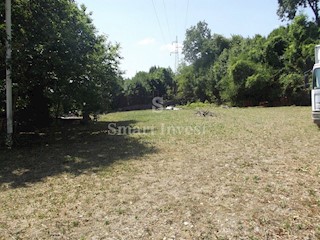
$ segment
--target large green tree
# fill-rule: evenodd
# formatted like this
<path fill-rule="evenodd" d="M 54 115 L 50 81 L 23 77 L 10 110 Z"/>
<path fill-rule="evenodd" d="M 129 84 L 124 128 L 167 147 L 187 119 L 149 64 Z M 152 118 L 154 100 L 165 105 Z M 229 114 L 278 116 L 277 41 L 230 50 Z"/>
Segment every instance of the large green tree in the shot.
<path fill-rule="evenodd" d="M 278 0 L 278 9 L 277 13 L 280 18 L 282 19 L 286 19 L 293 20 L 296 15 L 299 8 L 311 8 L 312 12 L 314 13 L 315 21 L 319 27 L 320 25 L 319 10 L 319 0 Z"/>
<path fill-rule="evenodd" d="M 49 0 L 45 1 L 25 0 L 15 0 L 13 4 L 13 41 L 12 76 L 14 84 L 14 97 L 15 119 L 32 125 L 41 127 L 47 124 L 50 116 L 57 115 L 76 109 L 87 113 L 100 110 L 105 110 L 112 100 L 113 91 L 117 86 L 119 75 L 118 67 L 119 61 L 119 46 L 109 43 L 106 37 L 98 35 L 89 14 L 84 6 L 79 6 L 72 0 Z M 4 51 L 3 43 L 5 38 L 4 24 L 0 24 L 1 40 L 0 51 Z M 1 18 L 5 18 L 3 2 L 0 6 Z M 1 58 L 0 66 L 4 66 L 4 59 Z M 0 72 L 3 74 L 3 67 Z"/>
<path fill-rule="evenodd" d="M 200 59 L 202 59 L 210 55 L 210 49 L 211 31 L 209 28 L 207 23 L 203 21 L 199 21 L 196 26 L 193 26 L 186 31 L 186 37 L 183 44 L 183 53 L 187 62 L 192 63 L 194 63 Z"/>
<path fill-rule="evenodd" d="M 124 81 L 124 94 L 127 101 L 127 105 L 131 105 L 151 104 L 154 97 L 162 97 L 166 100 L 172 100 L 175 96 L 177 89 L 177 85 L 174 79 L 173 73 L 170 68 L 166 68 L 154 66 L 150 68 L 149 72 L 140 71 L 132 78 Z"/>
<path fill-rule="evenodd" d="M 185 61 L 191 65 L 181 65 L 177 74 L 179 94 L 180 99 L 184 102 L 201 101 L 208 101 L 218 103 L 227 102 L 234 105 L 245 106 L 263 104 L 275 105 L 288 104 L 306 105 L 310 102 L 308 91 L 303 86 L 303 74 L 312 68 L 314 55 L 314 47 L 319 38 L 319 28 L 315 22 L 310 22 L 304 14 L 295 17 L 290 25 L 280 27 L 271 32 L 268 37 L 257 35 L 246 38 L 237 35 L 227 38 L 211 32 L 206 23 L 202 21 L 187 30 L 184 50 L 187 55 Z M 311 7 L 312 1 L 308 1 Z M 281 4 L 285 4 L 284 0 Z"/>

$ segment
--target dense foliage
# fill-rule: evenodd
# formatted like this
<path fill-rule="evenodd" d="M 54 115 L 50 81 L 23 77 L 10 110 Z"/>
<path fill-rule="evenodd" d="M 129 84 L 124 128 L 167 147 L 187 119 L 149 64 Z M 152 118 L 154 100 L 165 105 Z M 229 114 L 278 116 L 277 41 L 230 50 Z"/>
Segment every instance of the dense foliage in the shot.
<path fill-rule="evenodd" d="M 187 63 L 181 65 L 176 77 L 178 88 L 178 95 L 183 102 L 204 101 L 214 102 L 220 104 L 225 102 L 240 106 L 262 105 L 285 105 L 289 104 L 304 105 L 310 104 L 309 91 L 304 86 L 304 74 L 312 68 L 314 61 L 314 47 L 318 42 L 319 36 L 319 30 L 315 22 L 310 22 L 306 16 L 300 15 L 295 17 L 292 23 L 286 27 L 282 26 L 274 30 L 266 37 L 258 35 L 248 38 L 236 35 L 229 38 L 216 34 L 212 34 L 206 22 L 201 22 L 187 30 L 183 51 Z"/>
<path fill-rule="evenodd" d="M 164 68 L 155 66 L 150 68 L 149 72 L 145 72 L 141 71 L 136 74 L 132 79 L 128 79 L 124 81 L 124 90 L 123 95 L 124 99 L 121 106 L 144 105 L 149 105 L 152 103 L 152 99 L 156 97 L 160 97 L 166 100 L 173 99 L 177 91 L 177 87 L 176 83 L 174 79 L 174 74 L 170 68 Z"/>
<path fill-rule="evenodd" d="M 313 13 L 315 18 L 315 22 L 316 22 L 318 26 L 320 26 L 319 5 L 319 0 L 278 0 L 278 9 L 277 14 L 281 17 L 279 18 L 293 20 L 296 15 L 299 9 L 304 8 L 310 8 Z"/>
<path fill-rule="evenodd" d="M 119 78 L 120 74 L 118 70 L 119 58 L 119 45 L 108 42 L 105 36 L 98 35 L 90 17 L 84 6 L 79 7 L 73 0 L 54 0 L 40 1 L 16 0 L 12 6 L 13 36 L 13 55 L 12 62 L 13 72 L 12 76 L 14 87 L 14 118 L 20 123 L 39 127 L 47 125 L 52 117 L 74 110 L 79 110 L 86 114 L 92 112 L 109 108 L 119 88 Z M 0 4 L 0 18 L 2 19 L 0 27 L 0 35 L 1 39 L 0 50 L 3 57 L 5 52 L 4 0 Z M 5 96 L 4 89 L 4 81 L 1 81 L 0 90 L 0 111 L 4 111 Z M 0 62 L 2 79 L 4 79 L 5 69 L 4 57 Z"/>

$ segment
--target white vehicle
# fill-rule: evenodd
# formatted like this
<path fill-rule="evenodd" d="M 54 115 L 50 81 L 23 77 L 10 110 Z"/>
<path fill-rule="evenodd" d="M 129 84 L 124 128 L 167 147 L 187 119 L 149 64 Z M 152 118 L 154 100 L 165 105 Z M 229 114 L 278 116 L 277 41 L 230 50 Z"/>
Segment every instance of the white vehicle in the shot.
<path fill-rule="evenodd" d="M 312 87 L 311 93 L 312 101 L 312 118 L 314 123 L 318 125 L 319 128 L 320 126 L 320 45 L 317 45 L 315 48 L 315 63 L 313 67 L 313 74 Z"/>

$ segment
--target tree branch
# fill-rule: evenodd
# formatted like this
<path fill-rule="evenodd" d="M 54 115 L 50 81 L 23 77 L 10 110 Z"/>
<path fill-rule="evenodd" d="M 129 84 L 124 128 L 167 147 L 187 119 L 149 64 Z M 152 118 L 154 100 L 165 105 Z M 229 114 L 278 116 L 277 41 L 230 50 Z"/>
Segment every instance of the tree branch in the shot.
<path fill-rule="evenodd" d="M 315 19 L 318 26 L 320 26 L 319 12 L 318 1 L 319 0 L 307 0 L 309 5 L 311 8 L 315 16 Z"/>

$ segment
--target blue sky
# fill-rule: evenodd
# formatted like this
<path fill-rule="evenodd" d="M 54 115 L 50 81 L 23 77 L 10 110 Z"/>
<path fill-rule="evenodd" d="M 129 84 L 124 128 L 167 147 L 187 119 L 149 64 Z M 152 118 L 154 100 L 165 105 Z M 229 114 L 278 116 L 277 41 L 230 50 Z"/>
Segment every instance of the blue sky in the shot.
<path fill-rule="evenodd" d="M 88 11 L 92 12 L 92 16 L 94 23 L 100 34 L 106 34 L 110 41 L 120 43 L 121 47 L 121 56 L 124 58 L 121 63 L 121 69 L 126 72 L 124 77 L 133 77 L 137 71 L 148 71 L 151 66 L 171 67 L 173 70 L 175 66 L 175 55 L 169 53 L 175 50 L 173 43 L 177 37 L 181 48 L 185 35 L 186 29 L 197 24 L 200 21 L 206 21 L 211 29 L 212 33 L 217 33 L 229 37 L 235 34 L 239 34 L 245 37 L 252 36 L 259 34 L 266 36 L 274 29 L 283 24 L 276 15 L 277 7 L 277 0 L 231 0 L 227 1 L 217 0 L 77 0 L 78 4 L 83 4 L 87 6 Z M 184 56 L 180 56 L 180 60 Z"/>

